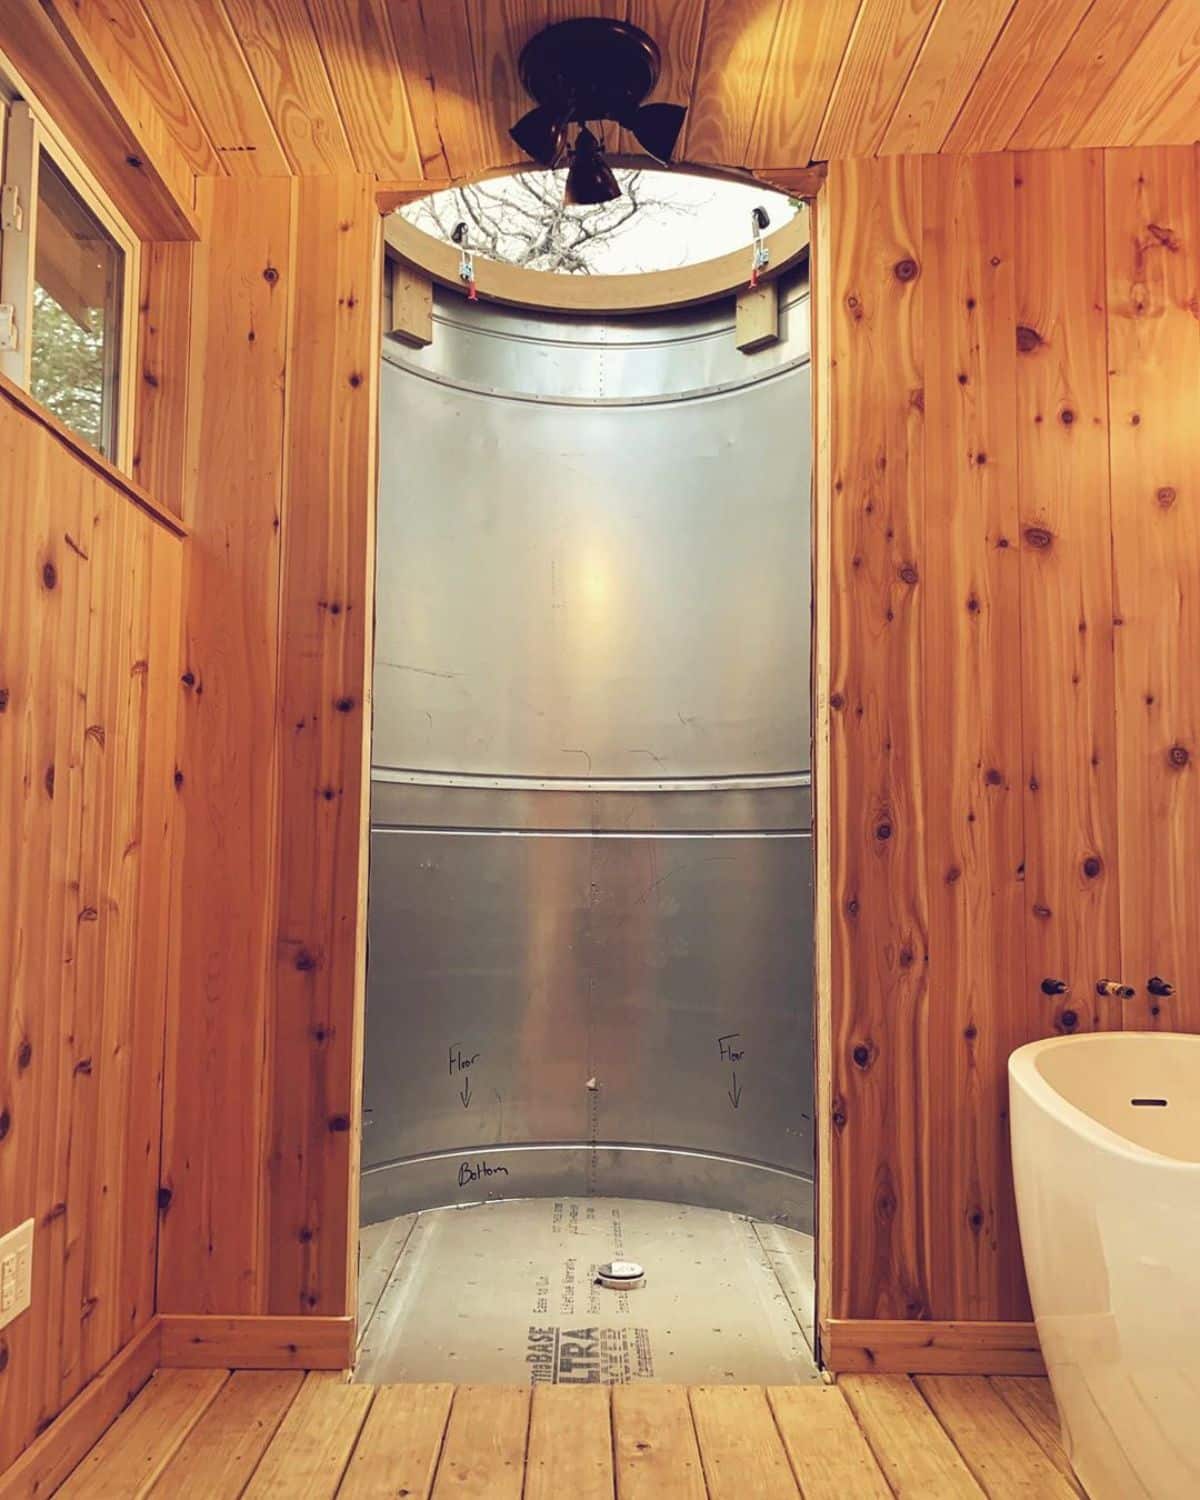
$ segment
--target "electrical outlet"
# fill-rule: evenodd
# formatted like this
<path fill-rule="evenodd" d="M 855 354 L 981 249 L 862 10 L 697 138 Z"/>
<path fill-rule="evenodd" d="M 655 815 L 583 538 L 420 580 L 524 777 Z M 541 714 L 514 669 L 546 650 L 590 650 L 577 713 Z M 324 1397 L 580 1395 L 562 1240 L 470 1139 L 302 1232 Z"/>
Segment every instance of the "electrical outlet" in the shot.
<path fill-rule="evenodd" d="M 30 1306 L 31 1300 L 34 1220 L 31 1218 L 0 1239 L 0 1329 L 6 1326 Z"/>

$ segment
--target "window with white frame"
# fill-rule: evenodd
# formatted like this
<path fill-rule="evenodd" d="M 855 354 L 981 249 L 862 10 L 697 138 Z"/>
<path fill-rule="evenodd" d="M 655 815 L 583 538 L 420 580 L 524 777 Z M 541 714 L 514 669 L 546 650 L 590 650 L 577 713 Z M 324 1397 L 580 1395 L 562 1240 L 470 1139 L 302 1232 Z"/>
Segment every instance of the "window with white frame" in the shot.
<path fill-rule="evenodd" d="M 41 110 L 6 83 L 0 71 L 0 163 L 3 167 L 3 196 L 0 214 L 0 369 L 84 441 L 122 467 L 128 464 L 131 425 L 131 382 L 127 377 L 134 346 L 139 243 L 82 163 Z"/>

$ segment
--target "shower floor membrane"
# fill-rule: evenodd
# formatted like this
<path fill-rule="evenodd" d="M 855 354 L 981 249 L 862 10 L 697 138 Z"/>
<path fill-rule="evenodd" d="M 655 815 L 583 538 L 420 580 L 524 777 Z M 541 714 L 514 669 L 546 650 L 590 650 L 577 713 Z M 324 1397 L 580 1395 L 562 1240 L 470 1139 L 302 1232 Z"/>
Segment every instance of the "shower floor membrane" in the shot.
<path fill-rule="evenodd" d="M 819 1380 L 807 1338 L 812 1316 L 812 1237 L 721 1211 L 648 1201 L 605 1198 L 558 1198 L 514 1201 L 428 1211 L 364 1228 L 361 1237 L 358 1382 L 375 1384 L 407 1382 L 613 1384 L 644 1380 L 691 1384 L 783 1384 Z M 595 1284 L 598 1266 L 620 1258 L 638 1261 L 646 1270 L 644 1287 L 612 1290 Z"/>

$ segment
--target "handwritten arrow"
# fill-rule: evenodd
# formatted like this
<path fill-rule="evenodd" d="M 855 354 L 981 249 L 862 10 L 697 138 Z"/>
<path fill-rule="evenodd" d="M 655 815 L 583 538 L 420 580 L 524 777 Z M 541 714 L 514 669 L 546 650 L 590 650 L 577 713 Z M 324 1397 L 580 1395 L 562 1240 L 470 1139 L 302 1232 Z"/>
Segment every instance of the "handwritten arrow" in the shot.
<path fill-rule="evenodd" d="M 470 1089 L 470 1079 L 468 1074 L 464 1089 L 460 1092 L 459 1096 L 463 1104 L 464 1108 L 469 1108 L 471 1096 Z"/>
<path fill-rule="evenodd" d="M 732 1074 L 733 1084 L 732 1089 L 727 1091 L 727 1093 L 732 1105 L 735 1109 L 739 1108 L 741 1092 L 737 1082 L 736 1070 Z"/>

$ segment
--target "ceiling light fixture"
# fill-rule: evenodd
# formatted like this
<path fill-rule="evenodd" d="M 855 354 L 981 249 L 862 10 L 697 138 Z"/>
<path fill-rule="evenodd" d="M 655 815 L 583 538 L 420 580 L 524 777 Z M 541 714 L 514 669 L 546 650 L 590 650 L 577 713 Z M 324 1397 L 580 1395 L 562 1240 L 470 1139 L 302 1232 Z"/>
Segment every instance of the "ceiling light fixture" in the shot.
<path fill-rule="evenodd" d="M 684 106 L 642 102 L 658 82 L 662 58 L 651 36 L 632 24 L 603 18 L 582 18 L 558 23 L 535 35 L 524 47 L 519 62 L 521 82 L 537 103 L 509 132 L 524 153 L 547 168 L 569 164 L 565 202 L 579 204 L 603 203 L 621 195 L 621 189 L 605 158 L 603 140 L 588 127 L 597 121 L 612 121 L 629 131 L 647 153 L 663 165 L 670 164 L 686 114 Z M 577 127 L 573 144 L 569 138 L 572 125 Z"/>

